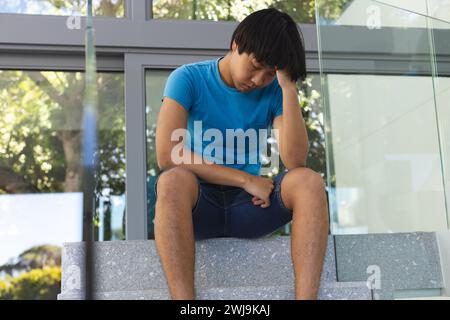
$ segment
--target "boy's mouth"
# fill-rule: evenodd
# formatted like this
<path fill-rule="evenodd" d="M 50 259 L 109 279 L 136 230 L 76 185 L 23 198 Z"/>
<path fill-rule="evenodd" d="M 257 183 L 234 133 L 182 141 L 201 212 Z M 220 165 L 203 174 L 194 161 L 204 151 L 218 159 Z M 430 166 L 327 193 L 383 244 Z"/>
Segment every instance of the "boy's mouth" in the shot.
<path fill-rule="evenodd" d="M 243 84 L 242 87 L 246 90 L 251 90 L 255 88 L 256 87 L 251 87 L 245 84 Z"/>

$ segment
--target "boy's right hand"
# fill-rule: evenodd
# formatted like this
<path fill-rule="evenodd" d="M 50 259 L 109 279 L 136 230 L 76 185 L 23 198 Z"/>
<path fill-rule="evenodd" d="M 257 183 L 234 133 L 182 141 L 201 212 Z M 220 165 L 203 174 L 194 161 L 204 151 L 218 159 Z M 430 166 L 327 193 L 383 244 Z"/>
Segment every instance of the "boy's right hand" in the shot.
<path fill-rule="evenodd" d="M 249 193 L 254 196 L 252 200 L 255 205 L 261 205 L 262 208 L 266 208 L 270 206 L 270 196 L 274 189 L 274 183 L 272 179 L 262 177 L 249 174 L 244 184 L 243 189 Z"/>

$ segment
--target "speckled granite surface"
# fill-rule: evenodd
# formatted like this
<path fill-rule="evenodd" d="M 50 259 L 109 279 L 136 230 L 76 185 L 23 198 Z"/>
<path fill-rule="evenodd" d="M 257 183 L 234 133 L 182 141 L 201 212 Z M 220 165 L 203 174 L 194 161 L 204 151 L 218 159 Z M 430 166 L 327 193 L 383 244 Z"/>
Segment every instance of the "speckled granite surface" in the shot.
<path fill-rule="evenodd" d="M 255 240 L 245 240 L 228 238 L 203 240 L 196 243 L 196 287 L 230 287 L 290 285 L 294 282 L 290 250 L 290 237 L 274 237 Z M 128 241 L 104 242 L 96 244 L 96 274 L 96 290 L 103 292 L 149 290 L 149 289 L 166 288 L 166 284 L 155 245 L 153 240 L 145 241 Z M 83 286 L 83 280 L 80 276 L 83 270 L 84 248 L 83 243 L 70 243 L 64 245 L 62 267 L 62 292 L 79 291 Z M 323 281 L 336 281 L 333 238 L 330 238 L 322 277 Z"/>
<path fill-rule="evenodd" d="M 197 290 L 197 299 L 200 300 L 294 300 L 294 288 L 291 286 L 275 286 L 273 287 L 243 287 L 203 288 Z M 372 300 L 372 295 L 371 291 L 366 287 L 365 283 L 339 283 L 333 282 L 321 287 L 319 293 L 319 299 L 324 300 Z M 170 298 L 169 294 L 167 289 L 152 289 L 154 290 L 136 291 L 122 291 L 97 293 L 94 299 L 105 300 L 166 300 Z M 59 300 L 73 300 L 82 299 L 82 295 L 78 293 L 64 293 L 59 296 Z"/>
<path fill-rule="evenodd" d="M 380 290 L 407 289 L 441 288 L 443 284 L 440 266 L 439 255 L 435 233 L 416 232 L 416 233 L 377 234 L 363 235 L 335 235 L 337 268 L 338 281 L 366 281 L 370 275 L 380 274 L 381 286 Z"/>
<path fill-rule="evenodd" d="M 403 289 L 440 288 L 443 284 L 440 268 L 438 250 L 434 233 L 407 233 L 403 234 L 385 234 L 330 236 L 322 277 L 319 299 L 392 299 L 394 290 Z M 226 238 L 205 240 L 196 242 L 196 285 L 199 299 L 293 299 L 293 272 L 290 251 L 290 237 L 271 237 L 253 240 Z M 167 287 L 155 246 L 154 240 L 144 241 L 121 241 L 96 243 L 96 290 L 98 299 L 168 299 Z M 83 271 L 84 249 L 83 243 L 69 243 L 64 245 L 62 267 L 62 292 L 58 299 L 80 299 L 83 287 Z M 371 283 L 371 291 L 366 281 L 373 278 L 380 280 Z"/>

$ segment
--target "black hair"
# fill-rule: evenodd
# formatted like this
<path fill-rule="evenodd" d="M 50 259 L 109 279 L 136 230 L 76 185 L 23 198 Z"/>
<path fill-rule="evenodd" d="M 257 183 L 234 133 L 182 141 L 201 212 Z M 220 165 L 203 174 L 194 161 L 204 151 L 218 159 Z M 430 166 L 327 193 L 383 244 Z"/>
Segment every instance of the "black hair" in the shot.
<path fill-rule="evenodd" d="M 238 50 L 239 54 L 245 53 L 254 55 L 258 63 L 274 68 L 275 66 L 279 69 L 286 69 L 292 80 L 296 82 L 300 79 L 304 80 L 307 74 L 306 69 L 306 62 L 303 38 L 301 31 L 291 16 L 274 8 L 268 8 L 254 12 L 245 18 L 236 28 L 232 36 L 230 44 L 230 51 L 234 40 L 238 46 Z"/>

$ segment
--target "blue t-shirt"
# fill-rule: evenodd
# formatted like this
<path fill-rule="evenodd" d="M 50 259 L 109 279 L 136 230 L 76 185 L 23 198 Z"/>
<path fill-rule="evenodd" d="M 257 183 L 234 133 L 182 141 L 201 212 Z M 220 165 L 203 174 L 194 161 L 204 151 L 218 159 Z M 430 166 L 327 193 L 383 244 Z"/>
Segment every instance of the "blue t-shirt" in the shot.
<path fill-rule="evenodd" d="M 187 129 L 191 139 L 186 141 L 185 145 L 205 158 L 218 164 L 245 171 L 254 175 L 260 175 L 261 161 L 260 153 L 267 148 L 267 142 L 262 138 L 264 134 L 258 129 L 270 130 L 274 118 L 282 114 L 282 92 L 276 77 L 271 83 L 263 87 L 244 93 L 228 86 L 221 77 L 219 71 L 219 62 L 223 57 L 215 59 L 182 65 L 173 71 L 169 76 L 165 85 L 163 96 L 174 99 L 188 111 Z M 247 132 L 251 127 L 256 135 L 244 139 L 246 147 L 236 147 L 244 145 L 238 143 L 237 138 L 233 139 L 233 132 Z M 258 142 L 255 149 L 254 141 Z M 267 135 L 271 135 L 268 130 Z"/>

